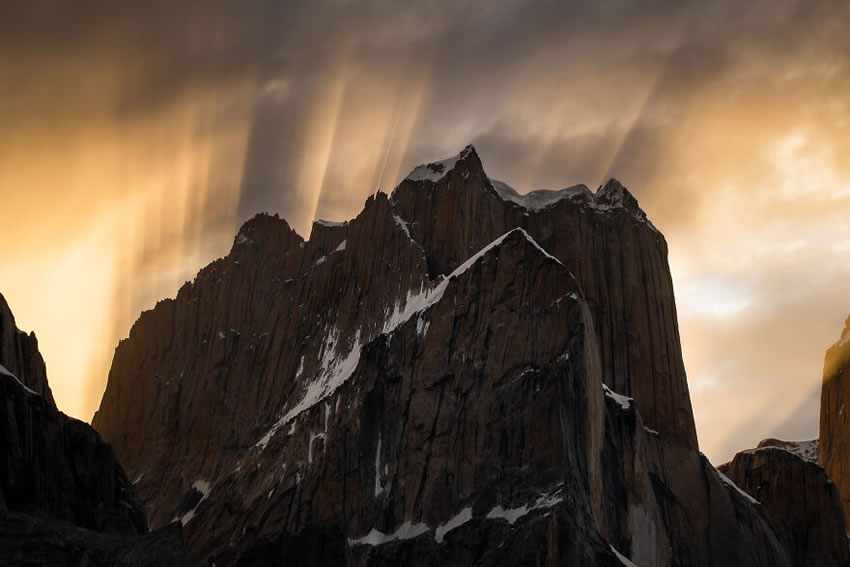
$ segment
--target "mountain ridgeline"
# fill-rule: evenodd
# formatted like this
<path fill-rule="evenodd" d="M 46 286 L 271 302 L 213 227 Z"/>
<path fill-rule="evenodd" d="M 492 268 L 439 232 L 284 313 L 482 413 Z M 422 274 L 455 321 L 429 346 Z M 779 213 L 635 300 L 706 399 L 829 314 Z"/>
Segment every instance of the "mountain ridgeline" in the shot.
<path fill-rule="evenodd" d="M 185 553 L 180 525 L 171 525 L 148 534 L 145 511 L 112 450 L 89 425 L 62 414 L 56 407 L 48 385 L 45 366 L 34 335 L 19 331 L 4 296 L 0 295 L 0 448 L 0 565 L 57 565 L 98 567 L 187 566 L 197 563 Z"/>
<path fill-rule="evenodd" d="M 208 265 L 173 298 L 142 314 L 116 350 L 106 390 L 92 425 L 113 448 L 152 529 L 181 531 L 193 559 L 214 565 L 500 565 L 781 566 L 850 564 L 839 493 L 820 466 L 779 442 L 740 454 L 719 472 L 700 454 L 682 357 L 666 243 L 627 189 L 613 178 L 593 193 L 585 185 L 522 195 L 488 176 L 471 145 L 453 158 L 416 167 L 389 195 L 377 192 L 354 219 L 341 223 L 316 221 L 306 242 L 279 217 L 260 214 L 242 225 L 228 255 Z"/>
<path fill-rule="evenodd" d="M 204 268 L 194 281 L 141 317 L 118 347 L 94 427 L 113 445 L 156 527 L 181 522 L 190 551 L 218 564 L 409 564 L 720 565 L 792 565 L 808 554 L 768 510 L 714 469 L 699 452 L 683 362 L 665 240 L 625 188 L 613 178 L 595 193 L 583 186 L 521 195 L 487 176 L 473 147 L 467 147 L 457 157 L 417 167 L 392 193 L 370 196 L 359 216 L 345 223 L 315 222 L 307 242 L 276 216 L 258 215 L 241 228 L 228 255 Z M 843 519 L 836 517 L 821 540 L 840 543 L 822 556 L 847 561 Z"/>

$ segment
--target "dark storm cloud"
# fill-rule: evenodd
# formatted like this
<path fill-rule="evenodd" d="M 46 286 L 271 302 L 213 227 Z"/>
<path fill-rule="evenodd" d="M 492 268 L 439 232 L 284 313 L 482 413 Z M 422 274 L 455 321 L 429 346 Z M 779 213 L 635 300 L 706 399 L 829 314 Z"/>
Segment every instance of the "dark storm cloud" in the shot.
<path fill-rule="evenodd" d="M 818 329 L 805 343 L 807 366 L 846 313 L 839 271 L 821 268 L 836 257 L 795 258 L 794 265 L 763 253 L 731 268 L 723 258 L 803 226 L 837 226 L 848 203 L 824 191 L 796 201 L 781 194 L 790 174 L 781 167 L 811 163 L 800 175 L 803 183 L 828 170 L 822 184 L 834 184 L 850 174 L 844 155 L 850 150 L 850 33 L 850 3 L 836 0 L 682 2 L 671 0 L 400 2 L 390 0 L 303 2 L 264 1 L 34 1 L 0 3 L 0 177 L 6 209 L 21 212 L 0 222 L 38 225 L 39 238 L 74 222 L 87 227 L 99 204 L 117 200 L 137 178 L 149 174 L 159 193 L 143 210 L 137 257 L 122 268 L 127 287 L 191 246 L 232 240 L 232 225 L 260 210 L 280 213 L 303 233 L 313 215 L 340 220 L 353 216 L 376 188 L 387 190 L 414 165 L 452 155 L 469 142 L 476 144 L 487 172 L 523 191 L 585 183 L 593 188 L 613 175 L 630 187 L 671 244 L 671 258 L 683 265 L 696 255 L 700 264 L 675 284 L 685 298 L 712 278 L 731 280 L 751 304 L 740 317 L 720 320 L 680 309 L 691 344 L 703 349 L 689 369 L 696 381 L 713 370 L 712 358 L 733 358 L 737 373 L 763 385 L 773 379 L 792 389 L 791 364 L 774 352 L 792 352 L 794 336 L 780 330 L 784 320 Z M 158 184 L 185 177 L 168 169 L 184 147 L 203 146 L 189 174 L 190 199 L 172 199 Z M 813 405 L 807 404 L 781 427 L 775 415 L 752 421 L 752 430 L 809 430 Z M 193 270 L 223 250 L 202 249 Z M 723 431 L 724 452 L 741 438 Z M 168 212 L 183 207 L 181 222 L 170 223 Z M 735 392 L 712 393 L 721 407 Z M 801 281 L 795 273 L 816 272 L 821 279 Z M 776 147 L 791 137 L 791 148 L 778 157 Z M 791 287 L 804 297 L 798 303 L 787 299 Z M 133 317 L 143 305 L 128 300 Z M 107 166 L 118 173 L 98 176 Z"/>
<path fill-rule="evenodd" d="M 783 73 L 766 62 L 778 59 L 804 68 L 810 59 L 832 54 L 832 64 L 844 67 L 849 42 L 836 22 L 847 21 L 848 6 L 838 2 L 683 3 L 670 1 L 538 2 L 429 2 L 403 6 L 391 1 L 302 3 L 254 0 L 246 2 L 24 2 L 5 4 L 0 19 L 0 51 L 7 66 L 13 66 L 8 82 L 24 93 L 35 93 L 40 108 L 52 100 L 52 114 L 73 120 L 75 105 L 132 118 L 168 105 L 189 91 L 220 88 L 234 81 L 253 81 L 259 91 L 269 80 L 285 80 L 293 87 L 282 101 L 247 101 L 239 118 L 251 120 L 252 128 L 242 210 L 276 207 L 285 213 L 303 203 L 280 201 L 296 181 L 293 145 L 299 143 L 299 128 L 309 107 L 339 58 L 345 57 L 350 68 L 378 68 L 392 62 L 429 74 L 429 89 L 404 161 L 407 167 L 450 151 L 444 134 L 450 124 L 465 120 L 471 123 L 466 140 L 449 141 L 455 146 L 476 141 L 486 148 L 530 147 L 526 140 L 539 138 L 539 132 L 524 130 L 522 122 L 499 119 L 509 99 L 538 98 L 542 107 L 573 96 L 583 101 L 584 112 L 608 119 L 594 131 L 569 132 L 570 120 L 539 154 L 499 176 L 529 178 L 524 190 L 580 180 L 592 185 L 613 174 L 636 187 L 650 187 L 679 116 L 691 103 L 692 93 L 720 79 L 735 82 L 735 70 L 743 67 L 771 76 Z M 618 116 L 621 100 L 635 97 L 636 77 L 657 77 L 645 98 L 644 111 L 635 118 Z M 30 97 L 5 94 L 5 123 L 39 112 L 26 112 Z M 618 119 L 632 120 L 626 133 L 613 131 Z M 335 191 L 363 193 L 358 187 L 334 187 Z M 532 166 L 540 175 L 530 175 L 523 165 Z"/>

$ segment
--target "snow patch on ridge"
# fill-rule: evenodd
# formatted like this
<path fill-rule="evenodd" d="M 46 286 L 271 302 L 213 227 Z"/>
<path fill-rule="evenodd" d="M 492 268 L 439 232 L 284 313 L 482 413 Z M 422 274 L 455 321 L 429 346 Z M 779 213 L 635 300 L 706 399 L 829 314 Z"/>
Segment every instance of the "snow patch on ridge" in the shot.
<path fill-rule="evenodd" d="M 38 393 L 27 386 L 19 379 L 7 369 L 4 366 L 0 365 L 0 375 L 4 375 L 10 377 L 22 388 L 27 392 L 34 395 L 39 395 Z"/>
<path fill-rule="evenodd" d="M 501 519 L 506 520 L 511 526 L 520 518 L 525 516 L 531 512 L 536 510 L 550 508 L 562 502 L 563 498 L 561 494 L 561 488 L 551 493 L 542 494 L 536 501 L 519 507 L 506 509 L 499 505 L 490 510 L 486 516 L 487 519 Z"/>
<path fill-rule="evenodd" d="M 317 219 L 313 222 L 322 226 L 329 227 L 343 227 L 348 225 L 348 221 L 337 222 L 321 219 Z"/>
<path fill-rule="evenodd" d="M 590 192 L 589 188 L 582 184 L 569 187 L 559 190 L 548 190 L 544 189 L 532 191 L 526 194 L 520 194 L 509 185 L 501 181 L 491 178 L 490 181 L 497 194 L 504 200 L 512 202 L 526 209 L 534 211 L 539 211 L 564 199 L 572 199 L 580 196 L 585 197 L 588 202 L 592 201 L 593 194 Z"/>
<path fill-rule="evenodd" d="M 611 550 L 624 566 L 629 567 L 637 567 L 634 563 L 622 554 L 615 548 L 609 544 Z"/>
<path fill-rule="evenodd" d="M 180 519 L 181 524 L 185 527 L 194 517 L 197 509 L 204 500 L 206 500 L 213 486 L 207 481 L 199 478 L 192 483 L 192 487 L 201 494 L 201 497 L 192 509 L 184 514 Z M 176 521 L 175 517 L 172 521 Z"/>
<path fill-rule="evenodd" d="M 428 525 L 422 523 L 418 523 L 407 520 L 396 531 L 391 534 L 386 534 L 374 528 L 365 536 L 357 539 L 349 538 L 348 541 L 349 545 L 364 545 L 377 546 L 397 540 L 402 540 L 413 539 L 429 531 Z"/>
<path fill-rule="evenodd" d="M 751 503 L 754 504 L 759 504 L 759 502 L 749 494 L 737 486 L 733 481 L 720 471 L 715 469 L 721 480 L 725 484 L 730 487 L 734 489 Z"/>
<path fill-rule="evenodd" d="M 312 464 L 313 458 L 313 443 L 316 439 L 320 439 L 325 440 L 327 434 L 323 433 L 317 433 L 315 434 L 311 432 L 310 435 L 308 449 L 308 464 Z"/>
<path fill-rule="evenodd" d="M 263 451 L 268 443 L 280 428 L 298 415 L 334 393 L 353 373 L 359 361 L 362 345 L 359 328 L 355 336 L 351 349 L 343 356 L 339 350 L 338 339 L 339 332 L 335 327 L 328 336 L 322 347 L 318 376 L 309 385 L 301 401 L 287 412 L 254 446 Z M 562 265 L 560 261 L 549 254 L 522 228 L 515 228 L 496 239 L 468 259 L 440 281 L 435 287 L 427 288 L 423 284 L 418 291 L 409 290 L 404 302 L 397 303 L 391 312 L 386 314 L 381 334 L 390 334 L 414 316 L 421 313 L 440 301 L 451 280 L 466 272 L 490 251 L 503 243 L 511 234 L 518 232 L 547 257 Z M 417 324 L 417 331 L 423 334 L 427 332 L 427 324 Z"/>
<path fill-rule="evenodd" d="M 608 387 L 607 385 L 603 384 L 603 389 L 606 396 L 616 401 L 624 411 L 630 408 L 633 398 L 631 398 L 615 392 Z"/>
<path fill-rule="evenodd" d="M 374 528 L 365 536 L 358 538 L 348 538 L 349 546 L 362 545 L 379 546 L 396 540 L 411 539 L 432 531 L 426 523 L 418 523 L 407 520 L 394 532 L 389 535 Z M 534 511 L 551 508 L 562 502 L 563 498 L 560 487 L 553 492 L 541 494 L 535 501 L 520 507 L 506 510 L 499 505 L 494 508 L 482 519 L 489 520 L 506 520 L 512 525 L 520 518 Z M 447 534 L 474 519 L 472 506 L 467 506 L 460 510 L 456 515 L 433 529 L 433 536 L 436 543 L 441 544 Z"/>
<path fill-rule="evenodd" d="M 438 543 L 442 543 L 445 535 L 449 532 L 459 527 L 472 519 L 472 507 L 464 507 L 459 513 L 444 524 L 442 524 L 435 529 L 434 539 Z"/>
<path fill-rule="evenodd" d="M 784 446 L 782 448 L 802 458 L 807 461 L 818 464 L 819 444 L 819 439 L 814 439 L 809 441 L 789 442 Z"/>
<path fill-rule="evenodd" d="M 293 407 L 274 424 L 270 429 L 254 446 L 263 451 L 268 443 L 278 430 L 304 411 L 312 407 L 332 394 L 351 376 L 358 364 L 362 347 L 359 329 L 355 334 L 351 348 L 344 355 L 340 352 L 338 343 L 339 333 L 335 327 L 328 335 L 322 347 L 321 354 L 322 358 L 320 362 L 317 377 L 308 386 L 301 401 Z"/>
<path fill-rule="evenodd" d="M 471 146 L 468 146 L 457 155 L 440 161 L 419 165 L 405 178 L 414 181 L 426 181 L 436 182 L 443 178 L 450 171 L 454 168 L 457 162 L 466 157 L 472 149 Z"/>
<path fill-rule="evenodd" d="M 818 459 L 819 455 L 819 439 L 815 439 L 806 441 L 785 441 L 773 438 L 769 438 L 761 441 L 753 451 L 758 451 L 764 449 L 782 449 L 801 458 L 806 461 L 819 465 Z M 843 405 L 839 412 L 839 416 L 843 411 Z"/>
<path fill-rule="evenodd" d="M 409 291 L 404 302 L 397 303 L 391 313 L 386 317 L 382 332 L 384 334 L 390 333 L 403 324 L 415 315 L 427 309 L 439 301 L 447 288 L 450 281 L 467 271 L 477 262 L 491 250 L 499 246 L 513 233 L 519 232 L 533 245 L 548 258 L 562 264 L 559 260 L 549 254 L 524 230 L 520 228 L 515 228 L 496 239 L 468 259 L 454 270 L 447 276 L 443 276 L 438 285 L 432 288 L 422 288 L 417 292 Z M 427 331 L 427 327 L 421 327 L 417 326 L 417 330 Z"/>
<path fill-rule="evenodd" d="M 409 228 L 409 223 L 401 218 L 397 213 L 393 213 L 393 219 L 396 225 L 397 225 L 402 229 L 409 239 L 412 239 Z"/>
<path fill-rule="evenodd" d="M 610 182 L 594 193 L 585 185 L 580 184 L 558 190 L 539 189 L 525 194 L 521 194 L 504 182 L 490 178 L 493 189 L 502 200 L 511 202 L 529 211 L 537 212 L 563 200 L 569 200 L 600 212 L 606 212 L 619 209 L 627 211 L 632 217 L 657 231 L 644 212 L 637 206 L 637 202 L 619 182 Z"/>

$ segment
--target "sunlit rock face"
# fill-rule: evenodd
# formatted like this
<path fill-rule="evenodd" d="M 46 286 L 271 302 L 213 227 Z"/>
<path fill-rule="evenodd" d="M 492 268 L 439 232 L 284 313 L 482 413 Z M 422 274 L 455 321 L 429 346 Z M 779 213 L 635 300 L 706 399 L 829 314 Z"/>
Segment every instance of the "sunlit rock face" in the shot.
<path fill-rule="evenodd" d="M 180 530 L 171 527 L 148 535 L 144 510 L 109 445 L 87 424 L 64 415 L 54 404 L 34 335 L 27 335 L 18 330 L 4 298 L 0 294 L 0 328 L 3 332 L 0 351 L 0 562 L 4 565 L 190 565 L 194 563 L 185 553 Z"/>
<path fill-rule="evenodd" d="M 241 228 L 228 255 L 207 266 L 173 298 L 142 314 L 116 352 L 103 400 L 93 423 L 115 449 L 134 482 L 153 526 L 181 522 L 193 552 L 219 564 L 256 564 L 285 554 L 294 564 L 321 561 L 361 565 L 514 564 L 622 565 L 628 556 L 638 565 L 791 565 L 789 550 L 764 510 L 719 475 L 698 451 L 663 237 L 646 218 L 633 196 L 614 179 L 594 193 L 582 186 L 524 195 L 488 178 L 473 147 L 455 157 L 416 168 L 392 193 L 369 197 L 360 215 L 346 223 L 316 222 L 306 242 L 282 219 L 260 214 Z"/>
<path fill-rule="evenodd" d="M 823 374 L 820 421 L 820 461 L 829 476 L 838 486 L 846 520 L 850 515 L 850 317 L 848 317 L 839 340 L 826 351 Z"/>

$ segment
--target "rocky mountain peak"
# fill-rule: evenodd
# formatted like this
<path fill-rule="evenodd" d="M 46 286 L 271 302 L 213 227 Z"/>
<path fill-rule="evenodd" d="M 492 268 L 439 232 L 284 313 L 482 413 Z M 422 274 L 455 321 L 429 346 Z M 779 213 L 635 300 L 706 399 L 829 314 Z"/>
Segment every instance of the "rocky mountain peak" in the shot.
<path fill-rule="evenodd" d="M 635 218 L 646 223 L 654 229 L 654 227 L 647 218 L 646 214 L 640 207 L 637 200 L 627 188 L 621 184 L 619 180 L 611 178 L 602 186 L 597 191 L 594 196 L 594 200 L 596 207 L 602 210 L 622 209 L 626 211 Z"/>
<path fill-rule="evenodd" d="M 288 250 L 296 246 L 302 245 L 304 241 L 290 226 L 285 219 L 281 219 L 277 214 L 271 215 L 264 213 L 259 213 L 244 223 L 234 239 L 234 249 L 239 246 L 254 246 L 258 245 L 278 250 Z"/>
<path fill-rule="evenodd" d="M 521 195 L 487 176 L 473 147 L 450 159 L 419 167 L 389 195 L 379 192 L 368 198 L 358 216 L 346 222 L 315 221 L 305 242 L 281 219 L 260 214 L 242 227 L 229 254 L 206 267 L 175 297 L 144 313 L 117 350 L 94 426 L 111 442 L 135 484 L 152 526 L 180 523 L 192 550 L 219 565 L 285 552 L 308 562 L 318 556 L 309 549 L 333 550 L 338 561 L 356 565 L 537 563 L 619 565 L 619 553 L 640 565 L 687 564 L 693 558 L 707 558 L 699 565 L 791 565 L 789 546 L 762 506 L 722 476 L 699 453 L 680 344 L 665 242 L 625 187 L 613 179 L 594 194 L 583 185 Z"/>
<path fill-rule="evenodd" d="M 417 166 L 405 179 L 414 182 L 421 182 L 425 181 L 435 183 L 455 175 L 467 176 L 478 174 L 483 174 L 483 167 L 476 150 L 472 145 L 468 145 L 455 156 L 438 161 Z"/>
<path fill-rule="evenodd" d="M 45 363 L 39 351 L 36 335 L 32 332 L 27 334 L 17 328 L 13 314 L 2 294 L 0 294 L 0 359 L 2 366 L 6 373 L 24 386 L 40 395 L 50 406 L 55 407 L 55 403 L 47 379 Z"/>

